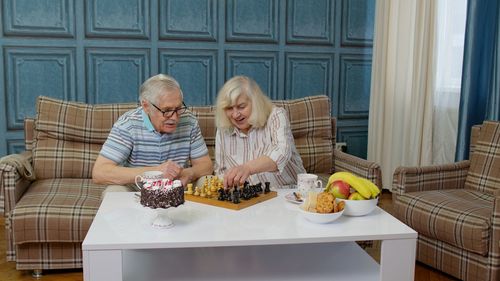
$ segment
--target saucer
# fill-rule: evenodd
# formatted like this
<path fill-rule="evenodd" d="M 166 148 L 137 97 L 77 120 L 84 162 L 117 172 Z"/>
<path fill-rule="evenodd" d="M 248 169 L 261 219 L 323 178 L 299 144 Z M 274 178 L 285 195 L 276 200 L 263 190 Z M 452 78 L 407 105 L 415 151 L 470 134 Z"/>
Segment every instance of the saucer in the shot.
<path fill-rule="evenodd" d="M 286 195 L 285 194 L 285 198 L 288 202 L 296 204 L 302 204 L 304 201 L 304 199 L 299 195 L 301 198 L 302 199 L 298 200 L 294 193 L 299 194 L 298 192 L 292 192 Z"/>

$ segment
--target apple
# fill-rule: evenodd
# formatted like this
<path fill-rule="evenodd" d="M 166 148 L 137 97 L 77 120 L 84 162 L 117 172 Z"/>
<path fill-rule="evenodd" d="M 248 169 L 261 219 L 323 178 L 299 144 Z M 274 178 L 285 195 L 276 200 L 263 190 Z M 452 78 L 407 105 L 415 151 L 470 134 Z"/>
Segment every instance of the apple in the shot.
<path fill-rule="evenodd" d="M 343 199 L 347 199 L 350 193 L 350 185 L 344 181 L 338 180 L 339 181 L 334 181 L 331 186 L 331 193 L 337 198 Z"/>

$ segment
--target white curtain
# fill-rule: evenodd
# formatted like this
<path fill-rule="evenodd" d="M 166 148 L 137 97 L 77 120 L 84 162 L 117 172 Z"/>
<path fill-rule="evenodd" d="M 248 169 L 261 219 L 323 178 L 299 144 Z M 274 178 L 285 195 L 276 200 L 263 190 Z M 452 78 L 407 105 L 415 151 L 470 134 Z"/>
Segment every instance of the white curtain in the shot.
<path fill-rule="evenodd" d="M 376 12 L 375 35 L 373 53 L 371 89 L 368 137 L 368 159 L 381 164 L 384 188 L 390 188 L 392 183 L 392 175 L 396 167 L 402 165 L 421 165 L 430 164 L 432 160 L 432 90 L 434 86 L 435 67 L 433 62 L 435 54 L 434 41 L 436 0 L 402 0 L 398 1 L 384 0 L 378 0 L 376 6 Z"/>
<path fill-rule="evenodd" d="M 438 40 L 441 17 L 439 8 L 443 0 L 377 0 L 376 9 L 375 35 L 373 53 L 371 92 L 368 138 L 368 159 L 381 164 L 384 188 L 391 189 L 393 172 L 397 166 L 417 166 L 434 164 L 437 151 L 449 151 L 440 153 L 440 155 L 450 154 L 448 145 L 453 146 L 453 154 L 456 135 L 445 135 L 441 130 L 454 130 L 448 126 L 454 123 L 456 133 L 456 116 L 448 114 L 449 121 L 443 121 L 443 112 L 441 104 L 451 104 L 455 99 L 451 96 L 435 98 L 436 89 L 446 91 L 441 82 L 442 76 L 437 76 L 439 50 L 437 45 L 443 42 Z M 432 146 L 436 139 L 440 140 L 436 147 Z M 442 160 L 449 156 L 440 156 Z M 436 120 L 440 121 L 436 127 Z"/>
<path fill-rule="evenodd" d="M 458 123 L 458 111 L 460 100 L 462 69 L 464 40 L 465 32 L 465 21 L 467 13 L 467 0 L 439 0 L 438 5 L 437 38 L 436 42 L 437 56 L 436 86 L 434 94 L 434 109 L 433 118 L 434 122 L 433 133 L 433 164 L 441 164 L 454 162 L 455 156 L 456 140 Z"/>

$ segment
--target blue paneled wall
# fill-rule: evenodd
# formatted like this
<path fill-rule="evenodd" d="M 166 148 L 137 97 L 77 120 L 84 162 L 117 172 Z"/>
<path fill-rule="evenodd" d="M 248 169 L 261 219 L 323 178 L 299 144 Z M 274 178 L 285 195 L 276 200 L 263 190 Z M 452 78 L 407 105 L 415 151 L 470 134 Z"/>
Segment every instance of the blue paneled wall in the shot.
<path fill-rule="evenodd" d="M 196 105 L 214 104 L 218 89 L 233 75 L 243 74 L 253 77 L 272 99 L 289 99 L 325 93 L 332 99 L 332 116 L 338 117 L 337 140 L 348 143 L 348 152 L 362 157 L 366 156 L 367 134 L 375 0 L 86 0 L 1 0 L 0 66 L 0 102 L 4 108 L 0 112 L 0 156 L 24 150 L 23 119 L 35 115 L 35 98 L 40 95 L 90 103 L 115 103 L 137 101 L 138 87 L 147 77 L 161 72 L 171 74 L 181 83 L 187 104 Z"/>

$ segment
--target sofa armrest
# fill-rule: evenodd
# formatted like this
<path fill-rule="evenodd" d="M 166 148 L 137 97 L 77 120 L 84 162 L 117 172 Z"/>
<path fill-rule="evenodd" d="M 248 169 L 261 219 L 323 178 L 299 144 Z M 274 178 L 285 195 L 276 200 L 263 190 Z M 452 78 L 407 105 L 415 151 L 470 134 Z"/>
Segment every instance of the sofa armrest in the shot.
<path fill-rule="evenodd" d="M 397 199 L 397 197 L 407 192 L 438 190 L 449 189 L 459 189 L 464 188 L 465 181 L 470 164 L 468 160 L 458 162 L 449 164 L 415 167 L 405 167 L 401 166 L 396 169 L 393 175 L 392 195 L 393 201 Z"/>
<path fill-rule="evenodd" d="M 366 160 L 349 154 L 338 150 L 334 150 L 334 157 L 333 161 L 334 165 L 334 172 L 343 171 L 347 171 L 369 180 L 373 182 L 380 190 L 382 187 L 382 179 L 380 165 L 377 163 Z"/>
<path fill-rule="evenodd" d="M 13 209 L 28 187 L 34 179 L 34 175 L 32 173 L 32 154 L 30 151 L 26 151 L 20 154 L 13 154 L 0 158 L 0 206 L 4 205 L 0 212 L 6 215 Z"/>
<path fill-rule="evenodd" d="M 490 252 L 489 256 L 492 257 L 498 257 L 500 254 L 500 190 L 496 190 L 494 194 L 495 196 L 491 221 L 492 230 L 491 237 L 490 248 Z M 498 263 L 494 266 L 498 266 L 499 264 Z M 500 274 L 497 271 L 496 274 Z M 490 273 L 493 274 L 493 272 Z M 498 280 L 498 275 L 497 278 Z"/>

